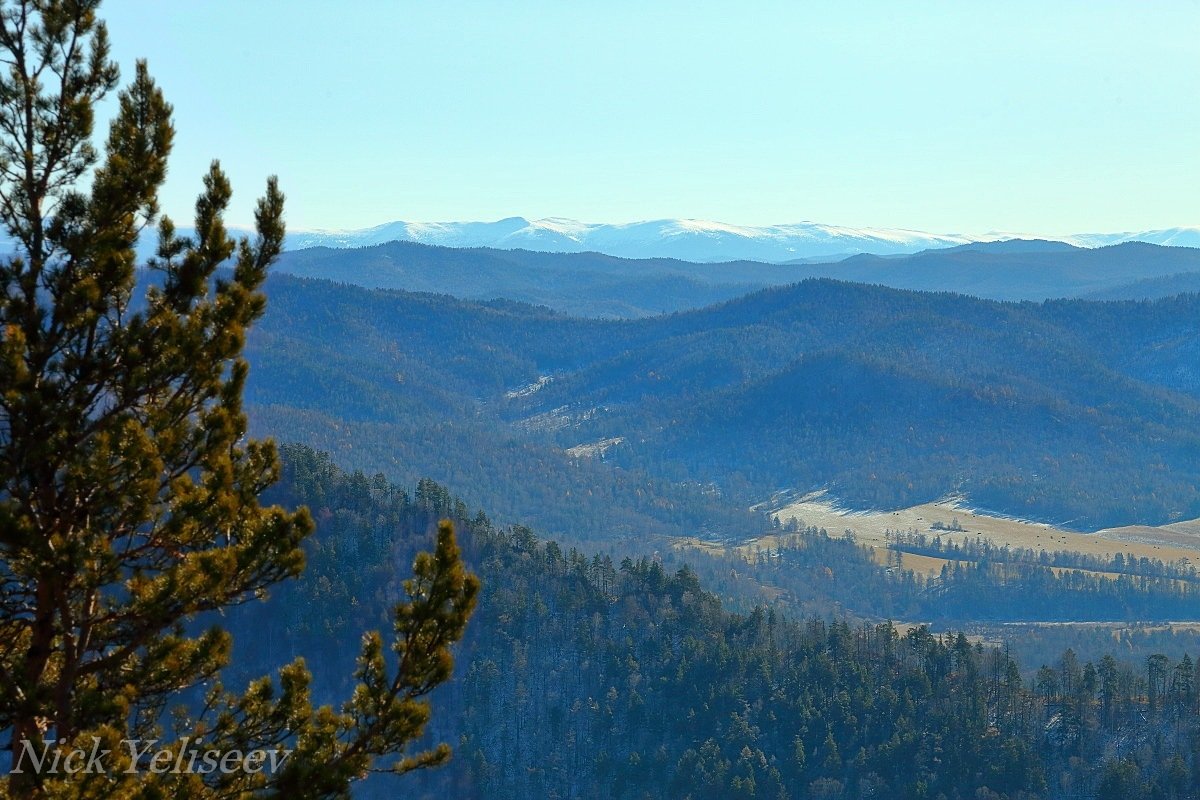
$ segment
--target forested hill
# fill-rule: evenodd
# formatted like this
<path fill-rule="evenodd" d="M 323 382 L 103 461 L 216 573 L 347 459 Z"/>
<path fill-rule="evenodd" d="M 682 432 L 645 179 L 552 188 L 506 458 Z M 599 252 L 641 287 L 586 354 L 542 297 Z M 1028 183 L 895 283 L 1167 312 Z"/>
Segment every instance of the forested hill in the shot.
<path fill-rule="evenodd" d="M 596 253 L 557 254 L 481 248 L 458 249 L 398 241 L 374 246 L 344 250 L 320 247 L 284 253 L 276 269 L 296 276 L 328 279 L 368 287 L 444 293 L 467 299 L 486 300 L 503 298 L 544 305 L 571 314 L 596 317 L 635 318 L 703 306 L 740 295 L 756 288 L 802 279 L 809 272 L 793 266 L 748 262 L 697 264 L 669 259 L 630 260 Z"/>
<path fill-rule="evenodd" d="M 562 376 L 522 402 L 517 414 L 532 415 L 563 407 L 604 408 L 556 436 L 561 444 L 625 437 L 609 456 L 618 464 L 639 464 L 653 458 L 676 476 L 737 486 L 811 489 L 825 486 L 854 507 L 897 507 L 960 491 L 985 508 L 1088 527 L 1139 520 L 1163 522 L 1200 515 L 1192 466 L 1200 455 L 1197 356 L 1200 299 L 1191 296 L 1143 304 L 1053 303 L 1009 305 L 949 295 L 920 294 L 820 281 L 756 294 L 712 309 L 661 322 L 661 338 Z"/>
<path fill-rule="evenodd" d="M 1090 293 L 1083 299 L 1098 300 L 1140 300 L 1157 299 L 1184 293 L 1200 292 L 1200 272 L 1186 272 L 1177 274 L 1154 278 L 1148 278 L 1111 288 Z"/>
<path fill-rule="evenodd" d="M 634 321 L 585 320 L 509 301 L 476 303 L 440 296 L 376 290 L 276 275 L 268 283 L 268 315 L 249 337 L 250 380 L 246 396 L 256 431 L 323 447 L 344 464 L 387 471 L 408 482 L 428 474 L 506 520 L 527 520 L 546 532 L 610 540 L 658 534 L 749 535 L 760 525 L 743 510 L 779 489 L 826 489 L 850 504 L 892 508 L 957 492 L 993 510 L 1091 528 L 1133 522 L 1158 523 L 1200 515 L 1200 296 L 1186 295 L 1150 302 L 1001 303 L 942 293 L 921 293 L 821 280 L 761 291 L 702 310 Z"/>
<path fill-rule="evenodd" d="M 551 253 L 481 248 L 460 249 L 399 242 L 342 250 L 320 247 L 284 253 L 276 269 L 297 276 L 335 280 L 367 287 L 446 293 L 460 298 L 482 300 L 504 298 L 539 304 L 580 316 L 631 318 L 702 307 L 762 287 L 789 284 L 806 278 L 823 277 L 925 291 L 951 291 L 1002 300 L 1039 300 L 1113 290 L 1141 280 L 1200 271 L 1200 249 L 1133 243 L 1088 249 L 1050 241 L 1014 240 L 969 245 L 902 256 L 861 255 L 828 263 L 801 262 L 782 264 L 742 261 L 695 263 L 666 258 L 628 259 L 595 253 Z"/>
<path fill-rule="evenodd" d="M 903 635 L 890 625 L 852 626 L 839 621 L 793 620 L 763 607 L 741 616 L 725 612 L 689 567 L 646 558 L 618 562 L 540 541 L 527 528 L 499 528 L 427 480 L 410 495 L 381 478 L 340 472 L 326 457 L 305 448 L 288 447 L 284 482 L 272 491 L 269 500 L 310 506 L 317 524 L 304 577 L 276 592 L 269 602 L 241 607 L 230 620 L 246 677 L 303 654 L 316 675 L 318 699 L 346 689 L 321 682 L 322 676 L 345 675 L 363 629 L 385 625 L 416 550 L 428 546 L 431 527 L 439 516 L 456 517 L 465 558 L 483 580 L 483 594 L 458 655 L 454 679 L 435 694 L 432 736 L 456 747 L 449 767 L 404 778 L 405 797 L 573 798 L 613 800 L 703 798 L 946 798 L 950 800 L 1097 797 L 1103 800 L 1194 797 L 1200 783 L 1194 746 L 1196 697 L 1193 661 L 1155 656 L 1146 666 L 1107 658 L 1084 664 L 1070 652 L 1041 673 L 959 636 L 938 637 L 919 627 Z M 400 784 L 380 776 L 356 796 L 395 797 Z"/>
<path fill-rule="evenodd" d="M 1200 249 L 1131 242 L 1092 249 L 1078 248 L 1058 242 L 1039 240 L 1014 240 L 992 243 L 977 243 L 886 259 L 869 255 L 856 256 L 839 263 L 839 271 L 821 274 L 845 280 L 878 283 L 894 287 L 926 291 L 953 291 L 996 300 L 1037 300 L 1079 296 L 1144 279 L 1200 270 Z"/>

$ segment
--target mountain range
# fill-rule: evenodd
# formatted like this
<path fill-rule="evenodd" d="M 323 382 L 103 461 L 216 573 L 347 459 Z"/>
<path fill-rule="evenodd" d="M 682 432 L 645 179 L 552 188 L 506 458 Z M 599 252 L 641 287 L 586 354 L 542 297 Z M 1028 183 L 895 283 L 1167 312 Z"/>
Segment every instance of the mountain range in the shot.
<path fill-rule="evenodd" d="M 344 230 L 293 230 L 285 237 L 285 251 L 298 251 L 315 248 L 356 249 L 401 242 L 457 249 L 482 249 L 549 254 L 597 254 L 632 260 L 663 259 L 710 264 L 748 261 L 766 264 L 806 265 L 835 262 L 863 254 L 892 257 L 992 243 L 999 244 L 1015 241 L 1052 242 L 1086 250 L 1136 242 L 1172 247 L 1200 248 L 1200 225 L 1131 232 L 1091 233 L 1057 236 L 1007 232 L 976 234 L 938 234 L 904 229 L 838 226 L 812 222 L 765 226 L 748 226 L 693 219 L 667 219 L 618 224 L 585 223 L 563 218 L 528 219 L 513 216 L 493 222 L 448 222 L 426 223 L 398 221 L 367 228 Z M 155 255 L 158 237 L 150 230 L 136 245 L 138 261 L 144 263 Z M 252 235 L 254 231 L 234 225 L 229 231 L 235 236 Z M 7 236 L 0 234 L 0 252 L 14 248 Z M 176 230 L 183 236 L 194 236 L 193 229 L 184 225 Z"/>
<path fill-rule="evenodd" d="M 1098 247 L 1134 241 L 1173 246 L 1200 247 L 1200 227 L 1183 227 L 1135 232 L 1081 234 L 1066 236 L 1035 236 L 1028 234 L 993 232 L 977 235 L 932 233 L 901 229 L 837 226 L 813 222 L 764 226 L 747 226 L 692 219 L 666 219 L 619 224 L 586 223 L 559 217 L 530 220 L 518 216 L 491 222 L 449 222 L 427 223 L 396 221 L 364 229 L 335 231 L 300 231 L 289 235 L 287 249 L 364 247 L 394 241 L 406 241 L 456 248 L 520 249 L 543 252 L 594 252 L 627 258 L 671 258 L 700 262 L 747 260 L 777 263 L 806 259 L 832 259 L 858 254 L 895 255 L 980 242 L 1041 238 L 1064 242 L 1079 247 Z"/>
<path fill-rule="evenodd" d="M 955 493 L 984 509 L 1086 529 L 1137 523 L 1162 523 L 1200 517 L 1200 377 L 1197 365 L 1200 295 L 1188 294 L 1151 302 L 1002 303 L 946 293 L 913 292 L 820 279 L 767 289 L 704 309 L 635 320 L 581 319 L 509 300 L 480 303 L 431 294 L 376 290 L 276 274 L 268 281 L 269 311 L 247 340 L 251 372 L 246 398 L 253 431 L 328 449 L 341 462 L 413 481 L 422 476 L 465 489 L 468 501 L 560 537 L 648 542 L 655 534 L 745 536 L 755 527 L 743 510 L 782 489 L 827 490 L 854 508 L 903 508 Z"/>
<path fill-rule="evenodd" d="M 327 279 L 367 287 L 448 294 L 470 300 L 508 299 L 545 306 L 577 316 L 633 318 L 702 307 L 759 289 L 817 277 L 884 285 L 892 288 L 953 292 L 992 299 L 1013 301 L 1088 296 L 1102 292 L 1107 299 L 1145 299 L 1189 291 L 1200 274 L 1200 249 L 1131 242 L 1089 249 L 1062 242 L 1042 240 L 1010 240 L 965 244 L 906 255 L 882 256 L 863 254 L 835 262 L 782 264 L 748 261 L 709 263 L 662 258 L 630 259 L 597 253 L 547 253 L 489 248 L 451 248 L 401 241 L 348 249 L 316 247 L 284 253 L 275 270 L 303 277 Z"/>

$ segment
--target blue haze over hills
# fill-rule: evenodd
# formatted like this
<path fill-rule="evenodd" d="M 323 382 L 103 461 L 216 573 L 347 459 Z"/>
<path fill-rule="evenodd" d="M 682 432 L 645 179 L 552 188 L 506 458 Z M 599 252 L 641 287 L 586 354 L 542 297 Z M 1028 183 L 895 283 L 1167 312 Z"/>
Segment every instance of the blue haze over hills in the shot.
<path fill-rule="evenodd" d="M 484 247 L 456 248 L 402 241 L 348 248 L 313 247 L 284 253 L 275 270 L 302 277 L 322 278 L 365 287 L 445 294 L 469 300 L 507 299 L 543 306 L 574 316 L 636 318 L 708 306 L 762 288 L 789 284 L 809 278 L 827 278 L 913 290 L 952 292 L 995 300 L 1018 301 L 1095 296 L 1101 292 L 1105 299 L 1148 299 L 1193 290 L 1200 275 L 1200 249 L 1131 242 L 1087 249 L 1063 242 L 1040 240 L 1008 240 L 964 244 L 907 254 L 859 254 L 839 259 L 797 259 L 784 263 L 742 260 L 718 262 L 685 261 L 671 258 L 624 258 L 593 252 L 554 253 Z"/>
<path fill-rule="evenodd" d="M 626 258 L 674 258 L 696 262 L 747 260 L 779 263 L 802 259 L 843 257 L 856 254 L 897 255 L 973 243 L 1019 239 L 1047 239 L 1084 247 L 1099 247 L 1134 241 L 1171 246 L 1200 247 L 1200 227 L 1178 227 L 1151 231 L 1047 236 L 1024 232 L 992 232 L 981 234 L 941 234 L 899 229 L 838 226 L 811 222 L 765 226 L 742 226 L 702 220 L 668 219 L 620 224 L 591 224 L 563 218 L 549 218 L 531 221 L 519 216 L 492 222 L 458 222 L 424 223 L 398 221 L 363 229 L 344 231 L 297 231 L 288 237 L 289 250 L 318 246 L 335 248 L 358 247 L 401 241 L 460 248 L 521 249 L 542 252 L 595 252 Z"/>

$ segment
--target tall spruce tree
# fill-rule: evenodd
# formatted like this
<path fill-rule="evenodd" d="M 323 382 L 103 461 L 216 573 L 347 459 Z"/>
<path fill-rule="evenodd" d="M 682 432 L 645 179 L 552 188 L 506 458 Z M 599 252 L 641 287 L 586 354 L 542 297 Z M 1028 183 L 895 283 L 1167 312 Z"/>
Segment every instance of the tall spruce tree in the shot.
<path fill-rule="evenodd" d="M 94 106 L 119 82 L 95 0 L 9 0 L 0 11 L 0 220 L 16 244 L 0 266 L 0 725 L 14 758 L 97 747 L 111 751 L 100 770 L 50 773 L 26 763 L 0 782 L 0 791 L 12 797 L 339 797 L 383 755 L 396 756 L 386 767 L 400 772 L 441 762 L 449 753 L 444 745 L 409 754 L 431 712 L 423 697 L 451 674 L 450 646 L 461 637 L 479 585 L 463 568 L 449 523 L 440 527 L 435 552 L 417 558 L 406 601 L 397 606 L 390 657 L 379 634 L 365 636 L 354 694 L 340 709 L 312 707 L 303 661 L 236 694 L 218 685 L 219 671 L 231 659 L 231 637 L 218 626 L 198 633 L 191 621 L 201 614 L 259 597 L 271 585 L 302 572 L 302 541 L 313 528 L 308 512 L 261 506 L 258 497 L 278 476 L 278 460 L 271 442 L 248 440 L 241 398 L 248 368 L 241 356 L 246 330 L 264 312 L 263 280 L 283 244 L 283 197 L 272 177 L 257 207 L 255 240 L 232 241 L 221 220 L 232 190 L 214 161 L 196 205 L 194 238 L 180 237 L 156 204 L 172 141 L 171 109 L 141 63 L 121 99 L 102 155 L 91 145 Z M 158 739 L 155 751 L 290 749 L 294 752 L 277 771 L 153 772 L 122 741 Z M 157 221 L 159 240 L 154 286 L 136 298 L 134 241 Z M 201 686 L 204 702 L 182 703 L 183 693 Z"/>

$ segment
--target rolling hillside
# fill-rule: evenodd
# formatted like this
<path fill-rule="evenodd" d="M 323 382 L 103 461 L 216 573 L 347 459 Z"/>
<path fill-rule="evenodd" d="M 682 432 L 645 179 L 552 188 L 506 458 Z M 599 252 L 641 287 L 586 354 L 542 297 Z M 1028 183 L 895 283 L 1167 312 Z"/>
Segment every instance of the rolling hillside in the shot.
<path fill-rule="evenodd" d="M 277 275 L 270 280 L 268 315 L 250 338 L 251 377 L 247 397 L 256 430 L 329 448 L 341 462 L 410 479 L 433 476 L 507 519 L 523 519 L 552 534 L 616 540 L 644 534 L 745 536 L 764 524 L 743 510 L 779 489 L 828 489 L 846 502 L 884 509 L 934 500 L 953 490 L 990 509 L 1086 529 L 1136 523 L 1162 523 L 1200 516 L 1200 387 L 1196 372 L 1200 297 L 1186 296 L 1149 303 L 998 303 L 954 295 L 909 292 L 821 280 L 762 291 L 699 311 L 634 321 L 582 320 L 514 302 L 475 303 L 439 296 L 380 291 Z"/>
<path fill-rule="evenodd" d="M 998 300 L 1040 300 L 1122 290 L 1135 282 L 1200 271 L 1200 249 L 1133 243 L 1090 249 L 1049 241 L 1009 240 L 892 256 L 860 255 L 824 264 L 806 260 L 783 264 L 752 262 L 697 263 L 666 258 L 628 259 L 595 253 L 556 253 L 479 248 L 459 249 L 406 242 L 393 242 L 352 249 L 315 248 L 284 253 L 277 270 L 302 277 L 320 278 L 367 287 L 442 293 L 473 300 L 504 298 L 548 307 L 581 317 L 636 318 L 698 308 L 740 296 L 754 289 L 793 283 L 807 278 L 820 277 L 928 291 L 950 291 Z"/>

